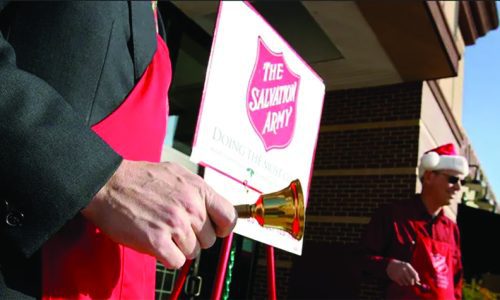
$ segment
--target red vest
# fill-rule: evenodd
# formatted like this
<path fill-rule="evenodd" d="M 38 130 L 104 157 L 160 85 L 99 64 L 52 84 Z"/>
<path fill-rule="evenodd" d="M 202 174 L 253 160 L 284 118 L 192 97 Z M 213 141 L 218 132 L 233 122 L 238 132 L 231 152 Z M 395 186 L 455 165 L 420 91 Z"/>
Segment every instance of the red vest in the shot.
<path fill-rule="evenodd" d="M 79 214 L 71 221 L 42 248 L 42 279 L 43 299 L 96 299 L 154 299 L 156 262 L 155 258 L 138 252 L 114 242 Z M 122 104 L 106 118 L 91 128 L 125 159 L 159 162 L 165 134 L 168 111 L 168 97 L 167 93 L 171 80 L 171 68 L 168 48 L 158 35 L 157 40 L 157 50 L 150 64 L 140 80 Z"/>
<path fill-rule="evenodd" d="M 416 235 L 415 247 L 410 262 L 419 275 L 420 281 L 420 285 L 408 286 L 409 287 L 401 286 L 393 282 L 389 287 L 390 295 L 397 299 L 422 299 L 445 300 L 455 299 L 454 275 L 453 254 L 456 250 L 455 245 L 446 242 L 435 240 L 430 237 L 424 236 L 421 231 L 425 230 L 422 223 L 416 222 L 414 223 Z"/>

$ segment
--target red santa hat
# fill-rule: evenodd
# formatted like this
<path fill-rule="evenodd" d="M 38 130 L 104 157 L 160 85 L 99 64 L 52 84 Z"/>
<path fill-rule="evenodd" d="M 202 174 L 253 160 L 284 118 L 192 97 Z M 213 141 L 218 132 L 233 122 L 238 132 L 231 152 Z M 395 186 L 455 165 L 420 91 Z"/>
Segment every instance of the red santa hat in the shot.
<path fill-rule="evenodd" d="M 421 159 L 419 169 L 419 177 L 423 176 L 425 171 L 430 170 L 430 171 L 439 170 L 452 170 L 458 172 L 459 177 L 463 179 L 469 172 L 468 163 L 465 157 L 458 155 L 454 145 L 449 143 L 430 150 L 424 153 Z"/>

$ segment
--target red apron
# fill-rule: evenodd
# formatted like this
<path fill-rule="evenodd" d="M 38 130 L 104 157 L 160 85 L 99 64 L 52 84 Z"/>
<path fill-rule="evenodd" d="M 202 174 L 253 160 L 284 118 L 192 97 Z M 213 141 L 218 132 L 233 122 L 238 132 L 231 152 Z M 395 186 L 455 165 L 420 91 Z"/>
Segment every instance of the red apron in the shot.
<path fill-rule="evenodd" d="M 156 262 L 154 258 L 115 243 L 81 215 L 71 221 L 42 248 L 42 279 L 43 299 L 150 299 L 154 299 Z M 171 78 L 171 68 L 168 49 L 162 39 L 157 35 L 157 50 L 150 64 L 140 80 L 126 99 L 113 113 L 91 128 L 125 159 L 156 162 L 160 160 L 162 146 L 166 130 L 166 120 L 168 113 L 168 102 L 167 93 Z"/>
<path fill-rule="evenodd" d="M 416 240 L 415 247 L 410 262 L 419 275 L 421 285 L 416 285 L 409 287 L 400 286 L 395 283 L 391 283 L 391 290 L 390 295 L 394 295 L 397 299 L 439 299 L 446 300 L 455 299 L 454 279 L 453 258 L 453 254 L 455 250 L 455 245 L 445 242 L 435 240 L 429 237 L 424 236 L 420 231 L 425 230 L 421 224 L 415 224 Z"/>

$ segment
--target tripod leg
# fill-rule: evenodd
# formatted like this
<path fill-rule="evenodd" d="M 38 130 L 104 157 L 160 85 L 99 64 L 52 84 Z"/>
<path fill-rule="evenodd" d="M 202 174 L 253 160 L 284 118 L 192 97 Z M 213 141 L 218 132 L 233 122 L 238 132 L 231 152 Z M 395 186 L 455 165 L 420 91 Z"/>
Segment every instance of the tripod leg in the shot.
<path fill-rule="evenodd" d="M 186 260 L 186 261 L 182 268 L 178 278 L 177 279 L 175 283 L 175 285 L 170 296 L 170 300 L 177 300 L 182 290 L 182 288 L 184 284 L 188 273 L 189 273 L 190 267 L 193 261 L 194 260 Z"/>
<path fill-rule="evenodd" d="M 267 245 L 267 270 L 268 292 L 268 299 L 271 300 L 276 300 L 276 289 L 275 270 L 274 249 L 272 246 Z"/>
<path fill-rule="evenodd" d="M 211 300 L 220 300 L 224 282 L 225 274 L 227 267 L 228 260 L 231 249 L 231 246 L 233 237 L 233 233 L 232 233 L 223 239 L 223 243 L 221 249 L 217 271 L 213 286 Z"/>

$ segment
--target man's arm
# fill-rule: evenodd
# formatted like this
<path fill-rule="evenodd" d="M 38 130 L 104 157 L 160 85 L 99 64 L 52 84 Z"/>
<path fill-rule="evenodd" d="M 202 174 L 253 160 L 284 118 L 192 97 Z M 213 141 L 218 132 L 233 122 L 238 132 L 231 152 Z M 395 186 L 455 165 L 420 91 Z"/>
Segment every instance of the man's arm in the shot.
<path fill-rule="evenodd" d="M 384 252 L 389 242 L 391 226 L 390 221 L 389 211 L 388 207 L 381 208 L 373 215 L 361 241 L 361 245 L 364 256 L 363 258 L 364 268 L 366 272 L 376 277 L 387 279 L 386 269 L 390 261 L 390 257 L 386 257 Z"/>
<path fill-rule="evenodd" d="M 29 256 L 42 246 L 44 242 L 84 207 L 107 181 L 118 167 L 122 158 L 88 128 L 67 102 L 50 86 L 39 78 L 18 68 L 16 62 L 14 50 L 0 33 L 0 176 L 2 188 L 0 194 L 0 236 L 4 247 L 10 247 L 12 251 Z M 5 9 L 5 2 L 0 2 L 0 9 Z"/>
<path fill-rule="evenodd" d="M 377 211 L 372 218 L 368 226 L 362 241 L 362 248 L 364 252 L 364 264 L 366 272 L 378 278 L 385 279 L 389 279 L 403 286 L 412 285 L 419 283 L 419 275 L 410 263 L 399 260 L 390 256 L 387 252 L 388 246 L 395 237 L 393 230 L 393 219 L 391 211 L 391 207 L 387 206 Z"/>

